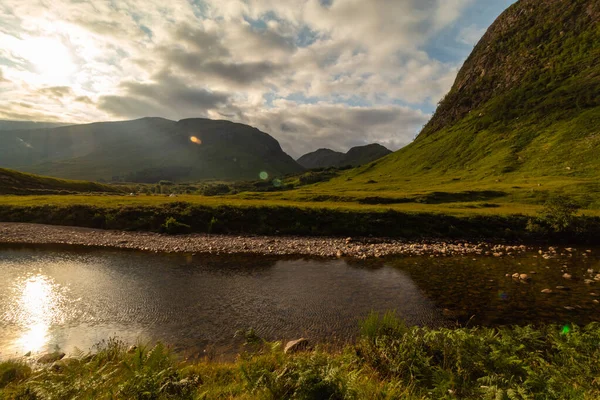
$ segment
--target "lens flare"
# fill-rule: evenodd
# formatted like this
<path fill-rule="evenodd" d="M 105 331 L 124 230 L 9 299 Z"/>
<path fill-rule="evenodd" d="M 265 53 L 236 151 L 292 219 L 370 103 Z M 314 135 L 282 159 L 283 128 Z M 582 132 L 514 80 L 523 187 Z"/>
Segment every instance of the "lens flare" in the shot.
<path fill-rule="evenodd" d="M 196 144 L 201 145 L 202 143 L 201 139 L 199 139 L 199 138 L 195 136 L 191 136 L 190 139 L 191 142 Z"/>
<path fill-rule="evenodd" d="M 279 179 L 274 179 L 272 183 L 273 183 L 274 187 L 277 187 L 278 188 L 282 186 L 282 181 Z"/>
<path fill-rule="evenodd" d="M 268 173 L 264 171 L 260 172 L 259 176 L 261 180 L 267 180 L 269 177 Z"/>
<path fill-rule="evenodd" d="M 562 336 L 563 335 L 568 335 L 570 333 L 571 329 L 568 325 L 564 325 L 561 331 Z"/>

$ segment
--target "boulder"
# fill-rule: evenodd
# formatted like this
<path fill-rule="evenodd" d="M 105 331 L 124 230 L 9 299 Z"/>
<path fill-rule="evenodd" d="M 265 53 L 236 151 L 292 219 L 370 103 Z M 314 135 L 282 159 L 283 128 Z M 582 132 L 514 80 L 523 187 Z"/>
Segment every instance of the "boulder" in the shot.
<path fill-rule="evenodd" d="M 310 350 L 310 345 L 308 339 L 302 338 L 293 341 L 289 341 L 286 345 L 284 349 L 284 353 L 287 354 L 291 354 L 299 352 L 304 351 Z"/>
<path fill-rule="evenodd" d="M 54 353 L 49 353 L 42 356 L 36 361 L 39 363 L 44 364 L 48 364 L 53 363 L 60 360 L 65 357 L 65 353 L 61 352 L 52 352 Z"/>

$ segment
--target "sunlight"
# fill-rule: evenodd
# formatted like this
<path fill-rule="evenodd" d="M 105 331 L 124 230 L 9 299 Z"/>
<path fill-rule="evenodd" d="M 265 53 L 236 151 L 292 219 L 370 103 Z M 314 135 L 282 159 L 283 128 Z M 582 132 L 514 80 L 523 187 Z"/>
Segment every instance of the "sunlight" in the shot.
<path fill-rule="evenodd" d="M 21 293 L 19 300 L 19 312 L 20 322 L 26 326 L 26 329 L 17 341 L 22 348 L 33 352 L 37 352 L 43 349 L 48 342 L 49 338 L 49 330 L 50 326 L 60 312 L 60 295 L 54 286 L 55 286 L 47 277 L 40 275 L 36 275 L 31 277 L 25 281 L 20 289 Z"/>
<path fill-rule="evenodd" d="M 72 76 L 76 69 L 68 48 L 59 41 L 55 39 L 45 38 L 30 38 L 20 42 L 18 51 L 20 56 L 29 61 L 34 67 L 40 78 L 43 83 L 51 85 L 65 85 L 70 83 Z"/>

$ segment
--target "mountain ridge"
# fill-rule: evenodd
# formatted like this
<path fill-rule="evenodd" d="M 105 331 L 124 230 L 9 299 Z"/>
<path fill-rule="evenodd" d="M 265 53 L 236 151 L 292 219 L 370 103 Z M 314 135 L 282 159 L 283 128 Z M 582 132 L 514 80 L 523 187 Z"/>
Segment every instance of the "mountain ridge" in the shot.
<path fill-rule="evenodd" d="M 318 168 L 341 167 L 351 166 L 356 167 L 374 161 L 392 153 L 390 150 L 379 144 L 375 143 L 368 145 L 352 147 L 347 153 L 338 152 L 330 149 L 322 148 L 310 153 L 304 155 L 297 159 L 297 162 L 305 168 L 310 169 Z"/>
<path fill-rule="evenodd" d="M 151 183 L 160 180 L 184 181 L 213 179 L 218 180 L 231 180 L 258 179 L 264 171 L 268 178 L 303 171 L 302 167 L 283 151 L 276 139 L 254 127 L 222 120 L 196 119 L 185 119 L 177 122 L 161 118 L 148 117 L 134 120 L 102 122 L 44 129 L 0 131 L 0 166 L 37 174 L 72 179 L 99 180 L 120 180 Z"/>

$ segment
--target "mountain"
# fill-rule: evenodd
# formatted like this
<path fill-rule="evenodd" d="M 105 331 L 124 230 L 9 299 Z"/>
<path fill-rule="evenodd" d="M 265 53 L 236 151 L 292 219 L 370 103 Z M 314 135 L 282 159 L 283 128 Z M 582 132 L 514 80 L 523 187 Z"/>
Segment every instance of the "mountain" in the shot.
<path fill-rule="evenodd" d="M 67 193 L 96 192 L 112 193 L 121 192 L 120 188 L 89 182 L 58 179 L 23 173 L 12 170 L 0 168 L 0 194 L 16 194 L 20 195 L 29 194 L 44 194 Z"/>
<path fill-rule="evenodd" d="M 204 119 L 188 119 L 177 122 L 159 118 L 144 118 L 139 120 L 116 122 L 104 122 L 45 129 L 0 131 L 0 166 L 38 174 L 73 179 L 98 180 L 122 180 L 136 182 L 156 182 L 160 180 L 185 181 L 209 179 L 227 180 L 258 179 L 263 171 L 270 177 L 302 171 L 302 167 L 283 151 L 277 141 L 267 134 L 249 126 L 230 122 Z"/>
<path fill-rule="evenodd" d="M 322 148 L 310 153 L 304 155 L 297 159 L 297 162 L 302 166 L 307 169 L 322 168 L 326 168 L 334 166 L 339 166 L 346 154 L 343 153 L 334 151 L 334 150 Z"/>
<path fill-rule="evenodd" d="M 600 2 L 585 0 L 521 0 L 509 7 L 489 28 L 461 69 L 451 90 L 440 103 L 434 115 L 413 143 L 376 163 L 353 172 L 347 179 L 349 187 L 375 187 L 363 185 L 371 180 L 387 190 L 404 190 L 407 186 L 453 184 L 475 188 L 506 183 L 509 190 L 531 187 L 530 192 L 544 190 L 546 182 L 553 190 L 569 192 L 577 184 L 585 194 L 600 194 L 600 54 Z"/>
<path fill-rule="evenodd" d="M 320 149 L 314 152 L 309 153 L 299 158 L 297 162 L 306 169 L 350 166 L 359 166 L 374 161 L 387 155 L 393 153 L 383 146 L 376 144 L 369 144 L 371 145 L 353 147 L 346 154 L 328 149 Z"/>
<path fill-rule="evenodd" d="M 68 125 L 69 124 L 61 123 L 44 122 L 26 121 L 0 120 L 0 131 L 9 130 L 17 130 L 38 129 L 59 127 Z"/>

